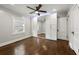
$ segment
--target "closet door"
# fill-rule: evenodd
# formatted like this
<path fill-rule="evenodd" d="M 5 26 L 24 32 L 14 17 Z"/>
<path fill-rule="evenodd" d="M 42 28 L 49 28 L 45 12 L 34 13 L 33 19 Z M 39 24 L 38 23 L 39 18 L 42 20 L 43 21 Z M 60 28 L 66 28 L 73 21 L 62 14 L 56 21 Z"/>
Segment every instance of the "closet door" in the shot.
<path fill-rule="evenodd" d="M 67 39 L 67 17 L 61 17 L 63 18 L 59 18 L 58 21 L 58 39 L 68 40 Z"/>
<path fill-rule="evenodd" d="M 57 40 L 57 13 L 54 13 L 46 17 L 46 26 L 45 24 L 46 32 L 46 39 L 55 40 Z"/>

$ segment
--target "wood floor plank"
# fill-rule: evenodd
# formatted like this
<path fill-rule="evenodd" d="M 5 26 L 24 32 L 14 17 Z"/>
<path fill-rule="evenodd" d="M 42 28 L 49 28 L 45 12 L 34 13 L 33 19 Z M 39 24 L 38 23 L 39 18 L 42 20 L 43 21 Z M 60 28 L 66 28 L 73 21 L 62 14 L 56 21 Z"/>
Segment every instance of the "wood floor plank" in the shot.
<path fill-rule="evenodd" d="M 50 40 L 42 38 L 37 37 L 39 38 L 31 37 L 26 39 L 10 44 L 2 47 L 0 47 L 0 55 L 76 55 L 74 51 L 69 47 L 68 42 L 69 41 L 64 40 L 60 40 L 54 41 L 56 40 Z"/>

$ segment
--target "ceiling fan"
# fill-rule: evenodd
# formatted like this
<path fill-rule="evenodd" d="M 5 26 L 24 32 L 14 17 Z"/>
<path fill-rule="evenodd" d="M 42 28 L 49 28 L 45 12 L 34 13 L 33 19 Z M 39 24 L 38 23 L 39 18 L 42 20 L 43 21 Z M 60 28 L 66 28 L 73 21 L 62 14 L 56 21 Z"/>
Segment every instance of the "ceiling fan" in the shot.
<path fill-rule="evenodd" d="M 38 6 L 37 5 L 35 9 L 31 7 L 28 6 L 26 7 L 35 11 L 30 12 L 30 14 L 35 13 L 38 15 L 40 15 L 39 11 L 40 12 L 47 13 L 47 11 L 41 10 L 39 9 L 43 6 L 40 4 Z"/>

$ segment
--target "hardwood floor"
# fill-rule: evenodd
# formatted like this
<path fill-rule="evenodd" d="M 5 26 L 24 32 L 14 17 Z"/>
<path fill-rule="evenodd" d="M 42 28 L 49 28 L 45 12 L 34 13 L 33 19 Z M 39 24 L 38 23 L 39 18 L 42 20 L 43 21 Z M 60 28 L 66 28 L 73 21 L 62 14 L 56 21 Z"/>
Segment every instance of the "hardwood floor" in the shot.
<path fill-rule="evenodd" d="M 26 39 L 10 44 L 2 47 L 0 47 L 0 55 L 75 55 L 75 52 L 69 47 L 68 42 L 69 41 L 62 40 L 58 40 L 56 41 L 42 38 L 40 38 L 31 37 Z"/>

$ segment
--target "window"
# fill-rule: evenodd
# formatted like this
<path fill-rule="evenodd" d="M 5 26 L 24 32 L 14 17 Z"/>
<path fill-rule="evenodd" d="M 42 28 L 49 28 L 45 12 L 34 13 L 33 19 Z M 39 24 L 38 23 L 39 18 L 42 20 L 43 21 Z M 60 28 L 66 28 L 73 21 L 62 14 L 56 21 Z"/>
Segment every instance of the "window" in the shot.
<path fill-rule="evenodd" d="M 12 17 L 13 19 L 13 34 L 17 34 L 25 32 L 25 22 L 23 17 Z"/>

